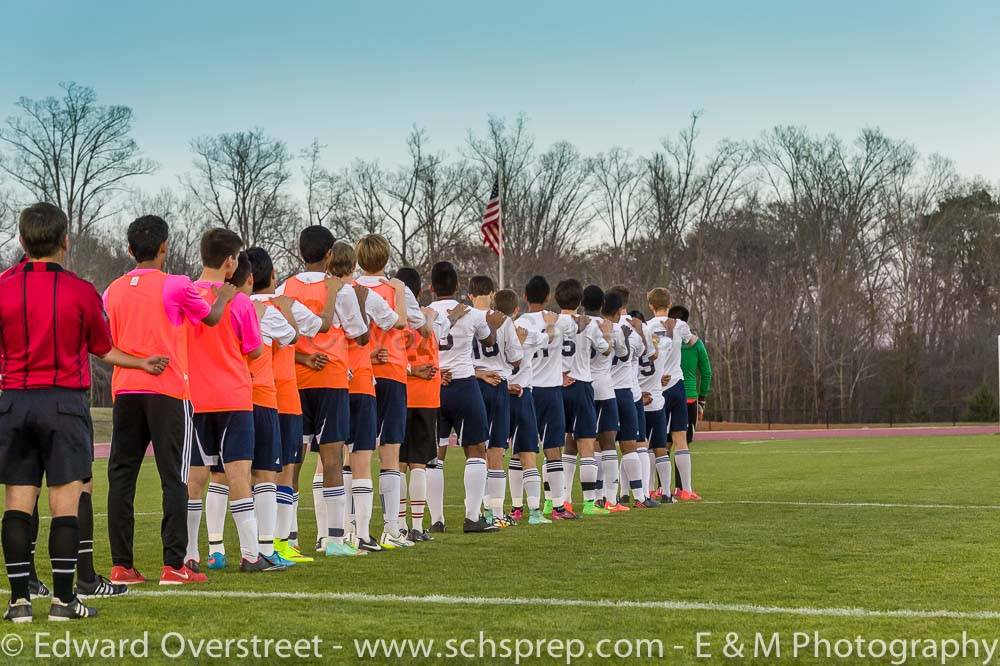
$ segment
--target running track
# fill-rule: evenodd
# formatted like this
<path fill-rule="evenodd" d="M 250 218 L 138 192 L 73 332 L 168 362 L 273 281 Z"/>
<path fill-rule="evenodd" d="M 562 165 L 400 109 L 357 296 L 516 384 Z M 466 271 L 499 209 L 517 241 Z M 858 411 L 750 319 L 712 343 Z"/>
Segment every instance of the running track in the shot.
<path fill-rule="evenodd" d="M 761 441 L 807 439 L 890 437 L 930 437 L 960 435 L 977 435 L 998 434 L 998 426 L 975 425 L 950 427 L 943 426 L 882 427 L 878 428 L 842 428 L 785 430 L 702 431 L 697 434 L 697 441 Z M 95 458 L 102 459 L 107 458 L 110 448 L 110 443 L 97 443 L 95 447 Z M 151 446 L 146 453 L 147 457 L 153 455 Z"/>

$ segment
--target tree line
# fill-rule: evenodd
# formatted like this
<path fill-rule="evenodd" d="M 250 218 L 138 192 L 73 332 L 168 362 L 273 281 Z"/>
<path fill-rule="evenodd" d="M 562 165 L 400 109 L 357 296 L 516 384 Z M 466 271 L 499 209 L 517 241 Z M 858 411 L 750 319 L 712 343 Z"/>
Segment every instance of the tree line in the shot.
<path fill-rule="evenodd" d="M 995 417 L 1000 276 L 994 258 L 1000 248 L 1000 193 L 986 182 L 961 176 L 945 156 L 921 156 L 911 144 L 867 128 L 851 139 L 780 125 L 751 140 L 726 140 L 705 149 L 699 139 L 700 113 L 645 155 L 618 147 L 587 156 L 569 141 L 538 145 L 524 116 L 490 119 L 450 152 L 434 148 L 426 132 L 415 126 L 406 138 L 406 160 L 391 166 L 372 158 L 336 159 L 347 167 L 330 168 L 333 158 L 318 139 L 297 151 L 259 127 L 191 139 L 191 169 L 157 192 L 140 191 L 134 181 L 159 169 L 132 138 L 133 109 L 99 103 L 93 89 L 67 82 L 56 97 L 18 100 L 0 131 L 0 252 L 8 263 L 16 258 L 16 212 L 28 200 L 50 200 L 68 212 L 73 234 L 72 268 L 101 287 L 130 267 L 121 231 L 134 216 L 153 212 L 169 220 L 173 231 L 169 271 L 194 275 L 199 267 L 197 239 L 205 228 L 223 226 L 237 231 L 247 244 L 267 247 L 285 274 L 297 269 L 297 232 L 306 224 L 321 224 L 348 241 L 370 232 L 388 237 L 398 264 L 424 269 L 441 258 L 455 262 L 463 275 L 496 273 L 496 257 L 481 245 L 478 225 L 495 176 L 501 182 L 507 281 L 516 287 L 536 273 L 630 287 L 636 309 L 651 286 L 665 286 L 692 311 L 692 327 L 706 340 L 715 366 L 716 388 L 708 411 L 724 420 L 781 422 L 986 419 Z M 95 402 L 107 401 L 106 373 L 99 373 Z"/>

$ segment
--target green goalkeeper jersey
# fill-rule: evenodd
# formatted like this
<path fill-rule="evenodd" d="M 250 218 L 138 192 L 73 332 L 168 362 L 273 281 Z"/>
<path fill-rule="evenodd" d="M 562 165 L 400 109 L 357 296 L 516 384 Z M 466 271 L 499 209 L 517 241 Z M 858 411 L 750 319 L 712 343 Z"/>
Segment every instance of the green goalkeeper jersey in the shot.
<path fill-rule="evenodd" d="M 693 345 L 686 345 L 682 346 L 681 362 L 687 398 L 691 400 L 702 399 L 708 396 L 711 390 L 712 376 L 712 369 L 707 350 L 700 337 Z"/>

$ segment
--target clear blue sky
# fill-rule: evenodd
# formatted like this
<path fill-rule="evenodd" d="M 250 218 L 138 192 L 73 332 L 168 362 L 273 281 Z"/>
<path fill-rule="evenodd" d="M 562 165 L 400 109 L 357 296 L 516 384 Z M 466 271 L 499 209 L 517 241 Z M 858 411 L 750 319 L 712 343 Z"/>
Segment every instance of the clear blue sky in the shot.
<path fill-rule="evenodd" d="M 190 169 L 189 140 L 194 136 L 259 126 L 298 150 L 315 136 L 328 146 L 327 163 L 339 167 L 358 155 L 392 165 L 404 157 L 404 136 L 414 122 L 428 130 L 434 147 L 453 151 L 489 114 L 526 114 L 539 145 L 567 138 L 589 154 L 617 144 L 645 153 L 683 125 L 692 109 L 703 109 L 704 148 L 723 137 L 752 138 L 775 124 L 801 124 L 815 131 L 852 135 L 861 127 L 875 126 L 914 143 L 922 153 L 939 152 L 954 159 L 961 173 L 1000 182 L 1000 38 L 1000 4 L 994 0 L 837 2 L 661 2 L 553 1 L 517 2 L 216 2 L 93 2 L 0 0 L 0 117 L 10 114 L 17 96 L 39 97 L 58 92 L 57 82 L 71 80 L 95 87 L 102 102 L 130 104 L 136 111 L 136 136 L 147 155 L 163 164 L 151 186 Z"/>

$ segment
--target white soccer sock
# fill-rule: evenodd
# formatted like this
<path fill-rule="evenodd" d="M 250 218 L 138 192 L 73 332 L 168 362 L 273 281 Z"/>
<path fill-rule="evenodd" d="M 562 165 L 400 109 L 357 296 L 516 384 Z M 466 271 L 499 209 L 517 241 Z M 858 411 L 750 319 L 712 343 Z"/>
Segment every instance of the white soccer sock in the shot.
<path fill-rule="evenodd" d="M 328 520 L 326 524 L 326 531 L 324 535 L 331 539 L 336 543 L 341 544 L 344 542 L 344 525 L 345 515 L 344 506 L 346 498 L 345 490 L 343 486 L 323 487 L 323 502 L 326 508 L 325 514 Z"/>
<path fill-rule="evenodd" d="M 601 466 L 603 473 L 603 494 L 606 502 L 613 504 L 618 502 L 617 492 L 619 476 L 619 461 L 616 451 L 601 451 Z"/>
<path fill-rule="evenodd" d="M 276 484 L 268 482 L 253 485 L 253 501 L 258 530 L 258 547 L 261 554 L 270 557 L 275 552 L 273 543 L 277 517 L 277 507 Z"/>
<path fill-rule="evenodd" d="M 467 458 L 464 470 L 465 504 L 465 515 L 468 520 L 478 521 L 481 515 L 480 508 L 483 496 L 487 474 L 486 460 L 481 458 Z"/>
<path fill-rule="evenodd" d="M 352 491 L 355 514 L 356 531 L 358 538 L 367 541 L 371 539 L 370 532 L 370 524 L 372 512 L 373 498 L 373 485 L 371 479 L 352 479 Z"/>
<path fill-rule="evenodd" d="M 408 488 L 406 475 L 399 471 L 399 505 L 397 517 L 397 523 L 398 531 L 408 531 L 407 518 L 407 502 Z"/>
<path fill-rule="evenodd" d="M 524 473 L 521 462 L 516 457 L 512 457 L 509 463 L 508 470 L 508 476 L 512 505 L 512 509 L 518 509 L 523 506 L 524 484 L 523 486 L 524 477 Z"/>
<path fill-rule="evenodd" d="M 209 544 L 209 554 L 218 553 L 225 555 L 224 533 L 225 518 L 229 493 L 228 486 L 216 483 L 209 483 L 208 492 L 205 502 L 205 510 Z M 256 541 L 256 534 L 253 539 Z"/>
<path fill-rule="evenodd" d="M 385 533 L 394 536 L 398 534 L 398 511 L 400 492 L 400 475 L 399 470 L 382 470 L 379 475 L 380 497 L 382 507 L 384 528 Z"/>
<path fill-rule="evenodd" d="M 424 530 L 423 523 L 427 494 L 427 469 L 420 468 L 410 470 L 409 489 L 409 501 L 412 529 L 422 532 Z"/>
<path fill-rule="evenodd" d="M 549 482 L 549 468 L 548 461 L 543 461 L 541 474 L 544 490 L 544 497 L 546 501 L 552 501 L 552 493 L 551 486 Z"/>
<path fill-rule="evenodd" d="M 282 541 L 289 540 L 292 530 L 293 508 L 294 510 L 293 489 L 289 486 L 278 485 L 276 488 L 276 494 L 277 510 L 276 515 L 275 538 Z"/>
<path fill-rule="evenodd" d="M 343 522 L 345 533 L 355 532 L 354 527 L 354 520 L 353 483 L 353 473 L 349 465 L 344 465 L 342 474 L 343 484 L 345 491 L 345 498 L 343 510 L 344 515 Z"/>
<path fill-rule="evenodd" d="M 636 452 L 638 455 L 640 467 L 639 477 L 642 487 L 643 499 L 649 496 L 649 479 L 651 467 L 647 448 L 639 447 Z M 630 471 L 630 482 L 634 479 Z"/>
<path fill-rule="evenodd" d="M 629 486 L 636 501 L 640 502 L 645 501 L 646 497 L 642 482 L 642 471 L 641 458 L 646 457 L 637 451 L 624 454 L 622 461 L 624 474 L 623 478 L 628 478 Z"/>
<path fill-rule="evenodd" d="M 238 531 L 241 552 L 241 556 L 252 563 L 257 560 L 260 554 L 258 546 L 258 528 L 254 510 L 254 500 L 250 497 L 231 502 L 230 509 Z"/>
<path fill-rule="evenodd" d="M 487 474 L 487 494 L 489 507 L 496 518 L 504 515 L 504 511 L 506 488 L 506 481 L 504 469 L 494 470 L 490 469 Z"/>
<path fill-rule="evenodd" d="M 427 506 L 430 513 L 430 519 L 432 523 L 440 522 L 444 524 L 444 513 L 443 509 L 444 497 L 444 461 L 435 459 L 427 466 Z"/>
<path fill-rule="evenodd" d="M 651 448 L 647 448 L 647 453 L 649 460 L 649 474 L 647 482 L 647 495 L 649 491 L 659 486 L 655 484 L 657 472 L 655 451 Z"/>
<path fill-rule="evenodd" d="M 548 485 L 550 489 L 563 487 L 563 469 L 561 460 L 546 460 L 544 464 L 544 470 L 548 477 Z M 551 491 L 553 508 L 558 508 L 562 506 L 561 502 L 553 489 L 545 493 L 547 500 Z"/>
<path fill-rule="evenodd" d="M 321 460 L 317 459 L 317 467 L 312 480 L 312 492 L 317 530 L 317 539 L 318 541 L 325 537 L 326 533 L 324 527 L 327 523 L 326 510 L 325 504 L 323 500 L 323 469 Z"/>
<path fill-rule="evenodd" d="M 561 500 L 560 505 L 572 501 L 572 494 L 577 464 L 577 455 L 563 454 L 561 459 L 563 471 L 562 477 L 563 481 L 560 497 Z"/>
<path fill-rule="evenodd" d="M 660 487 L 665 496 L 670 496 L 670 481 L 672 472 L 669 454 L 656 457 L 655 462 L 656 469 L 660 480 Z"/>
<path fill-rule="evenodd" d="M 536 468 L 530 468 L 523 471 L 523 485 L 524 491 L 527 497 L 527 503 L 529 510 L 537 510 L 540 504 L 541 486 L 541 476 L 539 472 Z"/>
<path fill-rule="evenodd" d="M 598 473 L 598 465 L 594 457 L 580 457 L 580 478 L 584 502 L 596 500 L 596 484 Z"/>
<path fill-rule="evenodd" d="M 595 498 L 600 501 L 604 496 L 603 486 L 604 474 L 603 463 L 603 452 L 599 451 L 596 451 L 594 460 L 597 467 L 597 476 L 595 486 Z"/>
<path fill-rule="evenodd" d="M 289 539 L 290 544 L 298 547 L 298 519 L 299 497 L 299 491 L 294 491 L 292 495 L 292 501 L 291 520 L 288 539 Z"/>
<path fill-rule="evenodd" d="M 690 455 L 690 451 L 686 449 L 674 451 L 674 463 L 677 467 L 681 478 L 682 488 L 690 493 L 693 489 L 692 482 L 692 473 Z"/>
<path fill-rule="evenodd" d="M 202 514 L 202 500 L 188 500 L 187 512 L 187 528 L 188 540 L 185 561 L 192 560 L 196 562 L 200 562 L 199 546 L 199 540 L 200 526 Z"/>

